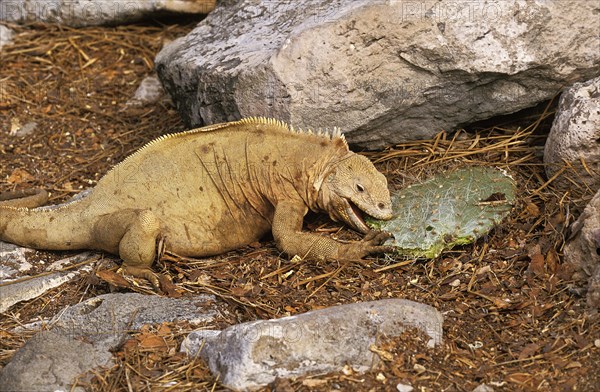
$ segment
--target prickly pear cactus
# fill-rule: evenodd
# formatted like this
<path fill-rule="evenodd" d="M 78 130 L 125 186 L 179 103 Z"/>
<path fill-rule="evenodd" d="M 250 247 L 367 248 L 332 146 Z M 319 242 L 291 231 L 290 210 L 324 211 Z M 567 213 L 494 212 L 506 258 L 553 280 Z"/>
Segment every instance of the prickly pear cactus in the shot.
<path fill-rule="evenodd" d="M 509 214 L 515 199 L 515 183 L 509 176 L 500 170 L 484 167 L 470 167 L 447 173 L 441 174 L 423 183 L 410 186 L 392 195 L 394 218 L 389 221 L 369 220 L 368 224 L 372 227 L 391 232 L 395 238 L 390 244 L 396 246 L 400 254 L 421 258 L 436 258 L 443 250 L 450 249 L 457 245 L 468 244 L 485 234 L 496 224 Z"/>

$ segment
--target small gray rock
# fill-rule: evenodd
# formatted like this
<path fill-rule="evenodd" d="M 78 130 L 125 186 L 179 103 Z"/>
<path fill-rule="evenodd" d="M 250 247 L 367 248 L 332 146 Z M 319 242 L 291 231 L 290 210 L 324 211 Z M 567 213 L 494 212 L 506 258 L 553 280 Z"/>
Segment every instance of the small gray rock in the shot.
<path fill-rule="evenodd" d="M 587 287 L 587 302 L 589 307 L 594 310 L 600 309 L 600 190 L 599 190 L 578 219 L 571 227 L 572 234 L 564 249 L 564 257 L 565 263 L 572 265 L 574 269 L 573 279 L 579 283 Z"/>
<path fill-rule="evenodd" d="M 32 264 L 27 261 L 26 254 L 33 251 L 33 249 L 21 247 L 20 246 L 0 241 L 0 282 L 4 282 L 5 280 L 16 276 L 20 273 L 28 271 L 33 267 Z"/>
<path fill-rule="evenodd" d="M 165 97 L 165 93 L 160 81 L 156 75 L 151 75 L 143 79 L 135 93 L 133 98 L 127 102 L 127 105 L 136 106 L 143 106 L 154 103 L 159 102 L 161 98 Z"/>
<path fill-rule="evenodd" d="M 558 183 L 570 188 L 572 184 L 564 178 L 569 177 L 584 183 L 594 192 L 600 189 L 600 77 L 581 83 L 576 83 L 570 88 L 564 91 L 560 99 L 558 110 L 545 146 L 544 155 L 547 177 L 551 177 L 565 165 L 564 161 L 570 163 L 576 171 L 576 173 L 570 170 L 566 171 L 563 176 L 557 179 Z M 587 169 L 581 164 L 581 160 L 585 161 Z"/>
<path fill-rule="evenodd" d="M 427 345 L 431 347 L 441 343 L 443 317 L 436 309 L 430 306 L 402 299 L 384 300 L 338 306 L 274 320 L 258 321 L 235 325 L 220 332 L 202 330 L 194 332 L 187 337 L 182 344 L 181 350 L 192 356 L 201 355 L 208 363 L 213 374 L 228 387 L 238 390 L 253 390 L 269 384 L 277 378 L 290 378 L 312 373 L 323 373 L 341 370 L 348 363 L 358 372 L 368 371 L 379 359 L 370 349 L 379 336 L 397 337 L 405 329 L 415 327 L 423 331 L 431 338 Z"/>
<path fill-rule="evenodd" d="M 411 392 L 415 389 L 411 385 L 403 384 L 400 383 L 396 385 L 396 390 L 397 388 L 398 392 Z"/>
<path fill-rule="evenodd" d="M 12 39 L 14 34 L 13 30 L 12 30 L 5 26 L 1 24 L 0 25 L 0 54 L 2 50 L 3 45 L 4 46 L 12 43 Z M 0 95 L 0 101 L 2 97 Z M 1 8 L 1 3 L 0 6 Z"/>
<path fill-rule="evenodd" d="M 191 298 L 177 299 L 129 293 L 127 294 L 107 294 L 90 299 L 76 305 L 69 307 L 50 322 L 51 330 L 39 333 L 27 342 L 13 357 L 9 364 L 0 370 L 0 389 L 23 391 L 69 390 L 80 375 L 101 366 L 112 366 L 112 356 L 110 351 L 118 346 L 127 336 L 129 332 L 135 331 L 145 324 L 156 324 L 181 320 L 186 320 L 192 323 L 209 322 L 224 312 L 212 296 L 202 295 Z"/>
<path fill-rule="evenodd" d="M 481 384 L 475 388 L 472 392 L 494 392 L 494 389 L 490 386 L 486 384 Z"/>
<path fill-rule="evenodd" d="M 31 134 L 36 131 L 37 127 L 38 127 L 38 123 L 34 121 L 31 121 L 22 126 L 15 132 L 14 131 L 14 136 L 23 137 Z"/>
<path fill-rule="evenodd" d="M 39 297 L 40 295 L 73 279 L 82 273 L 91 271 L 91 266 L 87 265 L 72 270 L 57 272 L 46 275 L 35 276 L 30 279 L 12 283 L 11 281 L 0 279 L 2 286 L 0 286 L 0 313 L 4 312 L 17 303 Z M 15 247 L 15 252 L 11 252 L 5 260 L 2 256 L 5 252 L 0 250 L 0 271 L 10 272 L 11 259 L 9 257 L 19 254 L 18 250 L 28 249 L 26 248 Z M 55 262 L 63 266 L 68 265 L 72 265 L 83 261 L 91 257 L 89 252 L 84 253 Z M 31 265 L 25 259 L 23 266 Z"/>
<path fill-rule="evenodd" d="M 190 299 L 186 298 L 179 299 L 156 296 L 151 296 L 134 293 L 126 294 L 107 294 L 96 297 L 70 307 L 55 317 L 50 323 L 54 330 L 61 330 L 79 336 L 84 336 L 98 348 L 109 350 L 119 344 L 129 331 L 139 329 L 142 325 L 183 320 L 196 324 L 210 322 L 221 312 L 213 296 L 205 295 L 196 296 Z"/>

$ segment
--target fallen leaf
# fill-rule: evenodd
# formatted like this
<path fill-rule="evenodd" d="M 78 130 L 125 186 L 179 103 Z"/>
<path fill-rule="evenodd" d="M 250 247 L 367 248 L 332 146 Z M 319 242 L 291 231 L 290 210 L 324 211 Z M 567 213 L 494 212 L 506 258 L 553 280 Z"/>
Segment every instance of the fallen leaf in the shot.
<path fill-rule="evenodd" d="M 161 290 L 169 297 L 174 298 L 179 298 L 183 296 L 183 294 L 172 282 L 167 276 L 162 274 L 158 274 L 158 278 L 160 285 Z"/>
<path fill-rule="evenodd" d="M 551 248 L 548 252 L 546 256 L 546 263 L 548 270 L 551 274 L 556 274 L 558 268 L 559 262 L 559 257 L 555 249 Z"/>
<path fill-rule="evenodd" d="M 393 359 L 393 355 L 389 352 L 385 350 L 378 348 L 375 344 L 371 344 L 369 348 L 370 351 L 377 354 L 383 361 L 392 361 Z"/>
<path fill-rule="evenodd" d="M 316 379 L 306 379 L 302 381 L 302 385 L 307 387 L 310 388 L 315 388 L 324 385 L 328 383 L 328 380 Z"/>
<path fill-rule="evenodd" d="M 189 281 L 194 282 L 196 282 L 204 284 L 208 284 L 210 283 L 212 279 L 210 275 L 206 274 L 207 273 L 202 270 L 198 269 L 190 272 L 189 277 Z"/>
<path fill-rule="evenodd" d="M 68 181 L 63 184 L 63 189 L 68 191 L 72 191 L 74 190 L 73 183 L 69 181 Z"/>
<path fill-rule="evenodd" d="M 108 283 L 113 286 L 126 288 L 130 287 L 129 282 L 121 275 L 111 270 L 99 270 L 94 273 L 98 278 Z"/>
<path fill-rule="evenodd" d="M 138 348 L 138 342 L 137 340 L 132 338 L 133 339 L 128 339 L 121 347 L 121 348 L 120 352 L 124 353 L 128 353 L 136 351 Z"/>
<path fill-rule="evenodd" d="M 566 218 L 562 211 L 558 211 L 558 212 L 551 216 L 548 221 L 552 226 L 555 229 L 561 225 L 565 222 Z"/>
<path fill-rule="evenodd" d="M 11 124 L 9 133 L 11 136 L 15 136 L 20 129 L 22 125 L 21 124 L 19 118 L 15 117 L 11 119 Z"/>
<path fill-rule="evenodd" d="M 558 265 L 556 274 L 558 278 L 564 281 L 566 281 L 571 280 L 575 271 L 575 268 L 573 264 L 565 263 Z"/>
<path fill-rule="evenodd" d="M 352 367 L 347 364 L 342 368 L 342 373 L 347 376 L 354 374 L 354 369 L 353 371 Z"/>
<path fill-rule="evenodd" d="M 501 298 L 493 296 L 487 296 L 486 298 L 491 301 L 494 305 L 500 309 L 502 309 L 509 308 L 511 305 L 512 304 L 508 302 Z"/>
<path fill-rule="evenodd" d="M 514 373 L 509 375 L 508 375 L 506 379 L 511 382 L 522 384 L 526 383 L 532 377 L 531 374 L 525 373 Z"/>
<path fill-rule="evenodd" d="M 542 346 L 538 343 L 533 343 L 526 345 L 523 349 L 519 354 L 518 359 L 521 360 L 525 359 L 535 354 L 541 347 Z"/>
<path fill-rule="evenodd" d="M 575 361 L 568 363 L 565 367 L 565 369 L 581 368 L 583 366 L 580 362 L 576 361 Z"/>
<path fill-rule="evenodd" d="M 231 289 L 231 293 L 235 296 L 238 297 L 242 297 L 246 296 L 249 292 L 250 291 L 245 288 L 241 287 L 234 287 Z"/>
<path fill-rule="evenodd" d="M 19 184 L 24 182 L 28 182 L 34 180 L 34 177 L 24 169 L 16 168 L 11 174 L 7 180 L 8 183 L 13 184 Z"/>
<path fill-rule="evenodd" d="M 529 264 L 528 271 L 538 277 L 543 277 L 545 273 L 545 260 L 544 256 L 540 253 L 538 253 L 531 256 L 530 257 L 531 260 Z"/>
<path fill-rule="evenodd" d="M 150 333 L 142 333 L 136 337 L 139 343 L 140 348 L 168 351 L 168 345 L 162 337 L 157 336 Z"/>
<path fill-rule="evenodd" d="M 172 330 L 171 329 L 166 323 L 162 323 L 160 327 L 158 329 L 158 335 L 161 336 L 168 336 L 172 334 Z"/>
<path fill-rule="evenodd" d="M 480 275 L 486 273 L 491 272 L 491 267 L 488 265 L 485 266 L 480 268 L 476 271 L 476 275 Z"/>
<path fill-rule="evenodd" d="M 539 207 L 535 204 L 531 202 L 528 202 L 525 208 L 526 212 L 531 216 L 536 218 L 540 216 L 541 213 Z"/>

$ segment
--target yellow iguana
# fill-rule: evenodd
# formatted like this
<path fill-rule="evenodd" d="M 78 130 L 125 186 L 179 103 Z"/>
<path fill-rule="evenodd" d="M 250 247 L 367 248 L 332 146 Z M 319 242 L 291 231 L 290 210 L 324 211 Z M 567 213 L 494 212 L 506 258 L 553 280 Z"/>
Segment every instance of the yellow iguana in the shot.
<path fill-rule="evenodd" d="M 149 143 L 109 171 L 93 189 L 69 202 L 55 206 L 37 207 L 47 201 L 47 194 L 42 192 L 22 198 L 0 201 L 0 240 L 34 248 L 58 250 L 77 249 L 96 249 L 119 255 L 125 271 L 137 277 L 144 277 L 158 287 L 158 280 L 151 267 L 157 253 L 157 238 L 166 237 L 167 248 L 180 255 L 201 257 L 219 254 L 257 241 L 271 230 L 278 248 L 285 253 L 311 259 L 358 260 L 369 254 L 390 251 L 390 247 L 381 245 L 390 235 L 382 232 L 370 232 L 363 219 L 361 211 L 378 219 L 392 218 L 391 202 L 386 179 L 367 158 L 350 151 L 342 134 L 336 130 L 332 134 L 297 131 L 274 119 L 250 118 L 240 121 L 215 125 L 161 137 Z M 327 237 L 302 231 L 303 219 L 308 210 L 326 212 L 334 220 L 343 222 L 358 231 L 367 234 L 361 242 L 341 243 Z"/>

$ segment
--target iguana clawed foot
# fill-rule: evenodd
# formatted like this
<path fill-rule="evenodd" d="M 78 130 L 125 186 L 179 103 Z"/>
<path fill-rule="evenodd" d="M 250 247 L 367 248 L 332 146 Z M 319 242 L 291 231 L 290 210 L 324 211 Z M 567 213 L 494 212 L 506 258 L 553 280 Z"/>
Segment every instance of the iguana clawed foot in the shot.
<path fill-rule="evenodd" d="M 161 287 L 159 278 L 157 274 L 155 273 L 148 267 L 131 266 L 124 263 L 121 268 L 123 272 L 137 278 L 142 278 L 147 280 L 151 283 L 155 290 L 159 291 Z"/>
<path fill-rule="evenodd" d="M 395 247 L 382 245 L 384 242 L 393 237 L 393 235 L 387 232 L 372 230 L 366 234 L 364 238 L 360 241 L 342 245 L 340 248 L 338 256 L 340 260 L 359 260 L 371 254 L 393 252 Z"/>

